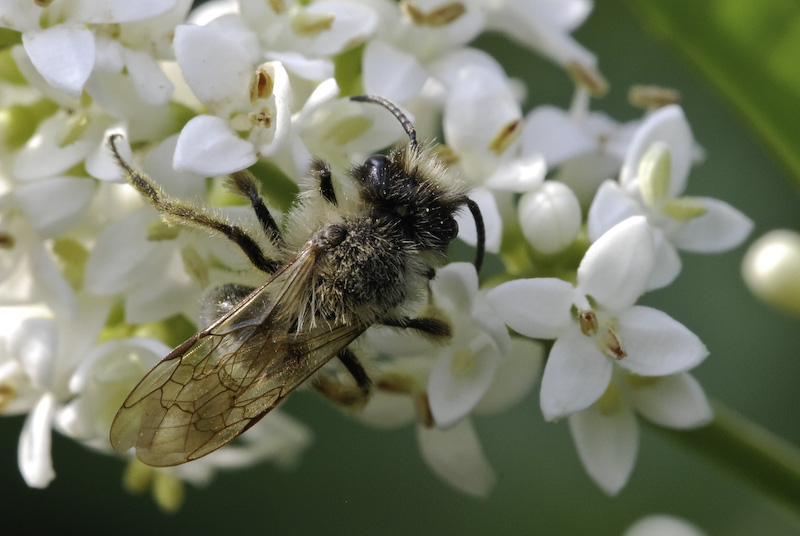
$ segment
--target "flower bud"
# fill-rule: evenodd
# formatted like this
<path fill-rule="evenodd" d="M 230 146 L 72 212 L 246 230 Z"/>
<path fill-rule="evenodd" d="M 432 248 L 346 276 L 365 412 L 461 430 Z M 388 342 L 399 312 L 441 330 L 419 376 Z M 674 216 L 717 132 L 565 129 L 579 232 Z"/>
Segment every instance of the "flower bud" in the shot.
<path fill-rule="evenodd" d="M 743 260 L 742 273 L 745 282 L 753 294 L 768 304 L 785 312 L 800 316 L 800 233 L 788 230 L 775 230 L 766 234 L 751 245 Z"/>
<path fill-rule="evenodd" d="M 570 245 L 575 239 L 580 229 L 581 221 L 581 211 L 579 201 L 570 188 L 561 182 L 553 181 L 545 181 L 542 186 L 523 195 L 518 203 L 519 221 L 524 235 L 530 244 L 537 250 L 546 254 L 558 253 Z"/>

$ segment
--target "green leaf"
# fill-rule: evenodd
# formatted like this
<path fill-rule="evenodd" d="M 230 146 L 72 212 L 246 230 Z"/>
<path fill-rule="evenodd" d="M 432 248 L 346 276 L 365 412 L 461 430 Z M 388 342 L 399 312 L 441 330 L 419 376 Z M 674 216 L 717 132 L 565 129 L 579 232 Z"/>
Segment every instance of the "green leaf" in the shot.
<path fill-rule="evenodd" d="M 795 0 L 772 0 L 765 2 L 754 0 L 705 0 L 701 2 L 690 0 L 627 0 L 629 4 L 654 34 L 678 49 L 725 98 L 730 102 L 793 175 L 796 183 L 800 187 L 800 3 Z"/>

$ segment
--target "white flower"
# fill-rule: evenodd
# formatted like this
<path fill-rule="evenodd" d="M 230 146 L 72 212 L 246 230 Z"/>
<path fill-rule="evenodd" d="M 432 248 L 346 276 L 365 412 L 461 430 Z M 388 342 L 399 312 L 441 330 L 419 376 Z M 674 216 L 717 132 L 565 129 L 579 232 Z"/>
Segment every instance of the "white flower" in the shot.
<path fill-rule="evenodd" d="M 609 180 L 602 184 L 589 211 L 588 228 L 590 239 L 595 239 L 619 222 L 635 214 L 645 214 L 654 233 L 657 262 L 647 289 L 661 288 L 672 282 L 681 270 L 677 249 L 695 252 L 722 252 L 737 246 L 747 237 L 753 226 L 752 221 L 727 203 L 711 198 L 680 196 L 685 188 L 693 158 L 693 140 L 689 126 L 680 107 L 671 104 L 654 112 L 641 124 L 628 149 L 618 183 Z"/>
<path fill-rule="evenodd" d="M 184 126 L 177 143 L 173 164 L 177 170 L 187 170 L 208 176 L 225 174 L 243 169 L 255 163 L 258 157 L 272 155 L 279 149 L 288 137 L 291 125 L 289 76 L 280 62 L 269 62 L 253 68 L 258 55 L 243 28 L 236 26 L 203 26 L 181 25 L 175 31 L 175 54 L 185 80 L 197 97 L 213 114 L 197 115 Z M 247 134 L 246 140 L 239 137 L 239 131 Z"/>
<path fill-rule="evenodd" d="M 586 89 L 577 87 L 569 111 L 547 105 L 537 106 L 526 116 L 522 136 L 522 154 L 540 155 L 549 167 L 557 170 L 552 178 L 568 185 L 578 197 L 584 209 L 588 209 L 599 185 L 607 178 L 618 174 L 636 123 L 620 124 L 601 112 L 590 112 L 590 95 Z"/>
<path fill-rule="evenodd" d="M 446 313 L 454 334 L 448 345 L 440 351 L 428 381 L 428 396 L 432 414 L 437 425 L 443 429 L 454 424 L 469 413 L 487 391 L 492 381 L 501 357 L 509 351 L 511 342 L 506 328 L 478 294 L 478 279 L 474 266 L 467 263 L 451 263 L 437 272 L 437 276 L 430 284 L 434 303 Z"/>
<path fill-rule="evenodd" d="M 59 316 L 71 317 L 76 314 L 77 306 L 75 294 L 41 239 L 19 208 L 14 197 L 15 192 L 11 191 L 0 197 L 0 213 L 4 214 L 0 222 L 0 231 L 6 244 L 0 257 L 0 305 L 25 305 L 45 303 Z M 38 221 L 44 223 L 48 216 L 37 214 Z"/>
<path fill-rule="evenodd" d="M 609 495 L 616 495 L 627 482 L 635 463 L 639 435 L 636 414 L 660 426 L 679 429 L 688 429 L 706 425 L 712 418 L 712 412 L 701 386 L 692 376 L 686 373 L 657 377 L 640 376 L 617 369 L 606 391 L 592 406 L 569 416 L 570 430 L 581 460 L 588 474 Z"/>
<path fill-rule="evenodd" d="M 28 413 L 20 438 L 18 456 L 20 471 L 28 486 L 43 488 L 55 477 L 50 451 L 51 445 L 51 433 L 58 405 L 64 402 L 69 396 L 67 385 L 70 376 L 98 337 L 108 310 L 109 303 L 95 300 L 82 300 L 78 315 L 73 319 L 67 317 L 51 318 L 47 310 L 12 308 L 0 308 L 4 325 L 10 328 L 0 342 L 0 387 L 11 398 L 3 403 L 4 412 Z"/>
<path fill-rule="evenodd" d="M 489 28 L 504 32 L 548 58 L 563 66 L 578 64 L 588 68 L 594 67 L 597 62 L 595 57 L 572 38 L 569 33 L 581 25 L 591 12 L 592 4 L 591 0 L 571 0 L 555 2 L 547 0 L 508 0 L 501 9 L 490 13 L 488 24 Z"/>
<path fill-rule="evenodd" d="M 375 327 L 367 333 L 369 345 L 386 357 L 374 377 L 377 387 L 363 412 L 356 415 L 359 420 L 380 428 L 391 428 L 405 424 L 417 417 L 422 423 L 417 425 L 417 438 L 423 457 L 435 474 L 457 489 L 472 495 L 485 496 L 493 485 L 496 478 L 484 455 L 479 439 L 468 416 L 471 411 L 487 415 L 504 410 L 520 401 L 530 390 L 541 370 L 542 356 L 540 344 L 518 338 L 511 341 L 505 328 L 478 291 L 477 278 L 474 267 L 466 263 L 452 263 L 439 270 L 431 285 L 433 304 L 452 323 L 453 339 L 446 348 L 433 348 L 431 344 L 415 334 Z M 430 415 L 420 415 L 420 406 L 430 411 Z M 434 423 L 424 422 L 432 416 Z M 394 385 L 387 390 L 386 383 Z"/>
<path fill-rule="evenodd" d="M 136 384 L 158 361 L 169 353 L 170 349 L 159 341 L 147 338 L 110 339 L 97 345 L 83 357 L 69 381 L 69 389 L 74 398 L 57 413 L 56 419 L 59 429 L 68 436 L 96 449 L 110 453 L 112 449 L 108 439 L 111 422 L 128 394 Z"/>
<path fill-rule="evenodd" d="M 97 62 L 107 58 L 104 42 L 98 43 L 95 31 L 88 25 L 116 24 L 153 18 L 173 8 L 177 0 L 147 0 L 133 4 L 125 0 L 77 0 L 70 2 L 51 2 L 45 7 L 39 7 L 37 3 L 24 0 L 8 0 L 0 8 L 0 26 L 22 32 L 22 40 L 25 51 L 38 71 L 50 85 L 62 91 L 74 99 L 78 99 Z M 119 61 L 120 65 L 126 62 L 133 73 L 143 64 L 141 56 L 131 54 L 127 62 Z"/>
<path fill-rule="evenodd" d="M 489 292 L 488 299 L 508 326 L 520 333 L 533 338 L 556 339 L 545 367 L 540 396 L 543 414 L 548 421 L 560 418 L 591 406 L 608 387 L 615 364 L 642 376 L 660 376 L 678 373 L 696 366 L 707 354 L 705 347 L 693 333 L 665 314 L 652 308 L 633 305 L 644 291 L 655 261 L 654 249 L 649 229 L 643 217 L 633 217 L 619 224 L 596 241 L 587 251 L 578 269 L 576 285 L 554 278 L 516 280 L 502 284 Z"/>

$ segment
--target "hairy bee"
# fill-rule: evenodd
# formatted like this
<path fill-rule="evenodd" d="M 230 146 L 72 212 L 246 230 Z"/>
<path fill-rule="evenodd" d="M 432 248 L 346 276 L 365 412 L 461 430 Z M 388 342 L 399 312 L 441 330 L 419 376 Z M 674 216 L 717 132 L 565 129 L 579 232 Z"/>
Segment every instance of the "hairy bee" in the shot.
<path fill-rule="evenodd" d="M 152 466 L 175 465 L 210 454 L 248 429 L 332 358 L 338 358 L 356 382 L 354 390 L 327 393 L 345 404 L 369 395 L 370 379 L 349 345 L 373 324 L 414 330 L 432 338 L 448 338 L 450 327 L 436 318 L 409 318 L 402 305 L 423 294 L 458 230 L 454 215 L 465 206 L 475 218 L 479 239 L 475 266 L 480 266 L 483 255 L 483 222 L 477 205 L 467 197 L 464 186 L 445 180 L 445 168 L 433 155 L 418 146 L 414 127 L 396 106 L 382 97 L 366 95 L 351 99 L 382 105 L 400 121 L 409 138 L 409 143 L 395 148 L 388 156 L 374 154 L 349 172 L 358 195 L 350 199 L 337 197 L 327 164 L 316 159 L 310 168 L 317 187 L 306 194 L 288 216 L 285 232 L 281 231 L 261 199 L 254 178 L 246 172 L 234 173 L 229 180 L 235 190 L 249 199 L 268 239 L 276 246 L 280 258 L 270 260 L 247 231 L 216 218 L 203 209 L 169 197 L 152 180 L 129 165 L 118 153 L 115 134 L 109 143 L 128 181 L 170 222 L 213 229 L 240 246 L 255 267 L 270 275 L 258 289 L 226 284 L 215 291 L 206 314 L 211 324 L 173 350 L 138 383 L 120 408 L 111 427 L 110 438 L 113 448 L 122 454 L 134 446 L 138 459 Z"/>

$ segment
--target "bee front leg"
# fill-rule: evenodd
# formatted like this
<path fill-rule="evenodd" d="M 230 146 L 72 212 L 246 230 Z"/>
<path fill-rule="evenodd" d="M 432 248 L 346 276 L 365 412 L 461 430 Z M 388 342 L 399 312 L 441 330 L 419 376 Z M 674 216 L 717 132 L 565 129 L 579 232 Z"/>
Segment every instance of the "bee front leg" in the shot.
<path fill-rule="evenodd" d="M 357 385 L 341 382 L 329 376 L 318 374 L 312 381 L 312 386 L 327 398 L 338 405 L 346 407 L 354 407 L 363 406 L 369 398 L 372 382 L 358 359 L 352 350 L 346 348 L 336 356 L 354 379 Z"/>
<path fill-rule="evenodd" d="M 311 165 L 311 175 L 315 178 L 318 183 L 319 193 L 325 200 L 334 205 L 337 205 L 338 203 L 333 185 L 332 175 L 328 166 L 323 160 L 315 159 Z"/>

